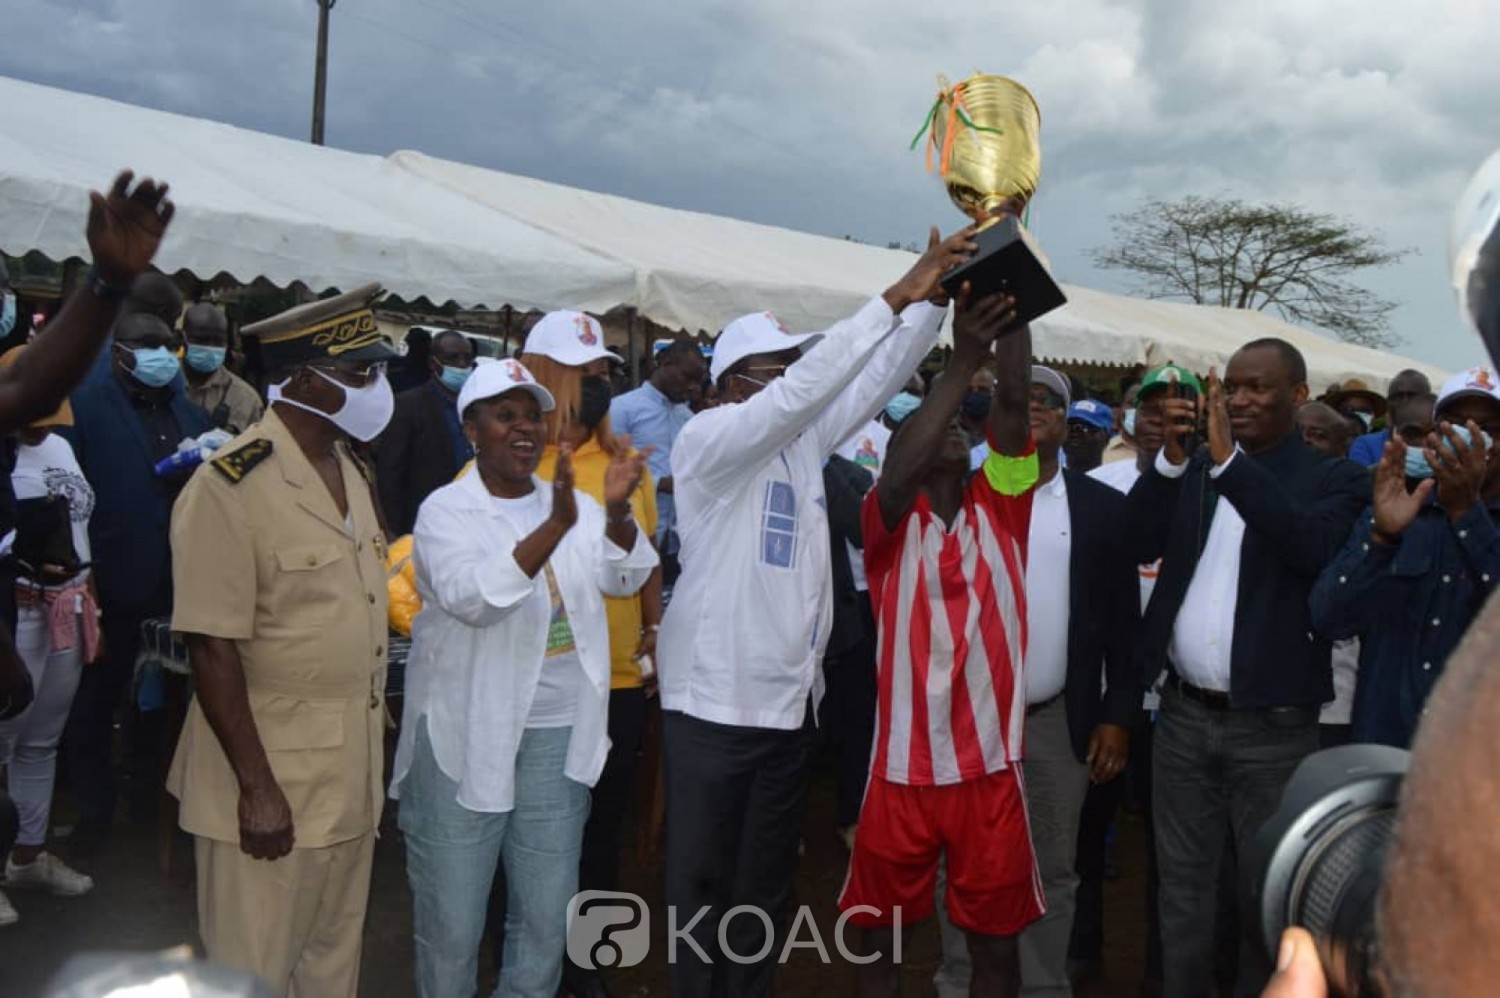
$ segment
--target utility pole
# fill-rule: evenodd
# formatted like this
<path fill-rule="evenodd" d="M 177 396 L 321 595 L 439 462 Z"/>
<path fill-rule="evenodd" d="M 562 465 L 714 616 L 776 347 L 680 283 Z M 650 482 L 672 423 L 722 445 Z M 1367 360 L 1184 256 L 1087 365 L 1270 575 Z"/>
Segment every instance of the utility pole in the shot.
<path fill-rule="evenodd" d="M 319 7 L 319 14 L 311 136 L 311 143 L 319 145 L 324 145 L 324 114 L 326 94 L 327 57 L 329 15 L 337 0 L 316 0 Z"/>

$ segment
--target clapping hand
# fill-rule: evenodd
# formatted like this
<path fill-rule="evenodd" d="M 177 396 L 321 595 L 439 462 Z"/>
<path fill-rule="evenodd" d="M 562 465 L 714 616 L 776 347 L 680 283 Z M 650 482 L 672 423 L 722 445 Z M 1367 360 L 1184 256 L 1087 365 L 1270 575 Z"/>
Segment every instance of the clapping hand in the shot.
<path fill-rule="evenodd" d="M 1459 520 L 1479 501 L 1488 471 L 1488 453 L 1481 430 L 1473 421 L 1465 423 L 1470 436 L 1467 443 L 1449 422 L 1442 422 L 1428 438 L 1425 454 L 1433 470 L 1438 499 L 1452 522 Z"/>
<path fill-rule="evenodd" d="M 605 475 L 604 488 L 604 503 L 606 507 L 615 504 L 628 502 L 631 496 L 639 485 L 647 470 L 647 459 L 654 451 L 654 447 L 648 447 L 639 452 L 632 452 L 630 435 L 623 434 L 616 436 L 617 448 Z"/>
<path fill-rule="evenodd" d="M 959 290 L 955 305 L 955 315 L 953 328 L 954 348 L 956 353 L 987 354 L 996 340 L 1017 321 L 1015 297 L 1006 293 L 993 293 L 971 301 L 972 287 L 965 281 Z"/>
<path fill-rule="evenodd" d="M 1233 456 L 1235 446 L 1231 430 L 1226 400 L 1221 382 L 1217 374 L 1216 368 L 1210 367 L 1207 392 L 1208 440 L 1211 457 L 1215 465 L 1222 465 Z"/>
<path fill-rule="evenodd" d="M 1408 492 L 1405 479 L 1405 458 L 1407 445 L 1399 439 L 1392 439 L 1386 443 L 1382 457 L 1374 472 L 1372 504 L 1372 534 L 1377 543 L 1394 545 L 1414 521 L 1436 484 L 1432 479 L 1422 481 L 1414 492 Z"/>
<path fill-rule="evenodd" d="M 578 513 L 574 491 L 574 472 L 571 461 L 573 450 L 571 444 L 562 444 L 559 449 L 554 472 L 552 507 L 550 517 L 551 521 L 565 530 L 571 528 L 576 522 Z"/>
<path fill-rule="evenodd" d="M 91 204 L 86 230 L 95 268 L 102 279 L 114 286 L 125 288 L 149 267 L 175 210 L 175 206 L 167 197 L 168 185 L 145 178 L 130 190 L 133 173 L 127 169 L 119 174 L 107 195 L 90 191 Z"/>

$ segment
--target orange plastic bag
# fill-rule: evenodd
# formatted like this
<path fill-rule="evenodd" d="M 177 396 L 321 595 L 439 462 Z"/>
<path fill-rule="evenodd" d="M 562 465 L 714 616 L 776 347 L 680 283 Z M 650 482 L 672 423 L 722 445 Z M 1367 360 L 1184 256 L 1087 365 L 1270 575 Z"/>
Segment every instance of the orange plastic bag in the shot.
<path fill-rule="evenodd" d="M 388 621 L 390 629 L 404 636 L 410 637 L 412 621 L 421 608 L 421 602 L 415 584 L 415 572 L 412 560 L 412 535 L 406 535 L 392 543 L 387 554 L 388 604 Z"/>

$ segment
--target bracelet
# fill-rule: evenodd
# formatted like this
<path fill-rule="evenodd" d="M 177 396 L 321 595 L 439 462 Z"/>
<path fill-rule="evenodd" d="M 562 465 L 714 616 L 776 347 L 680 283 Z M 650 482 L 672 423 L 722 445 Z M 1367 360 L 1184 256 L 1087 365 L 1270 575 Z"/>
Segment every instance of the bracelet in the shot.
<path fill-rule="evenodd" d="M 655 633 L 660 631 L 660 624 L 651 624 L 649 625 L 644 625 L 641 630 L 641 634 L 643 635 L 647 633 Z"/>
<path fill-rule="evenodd" d="M 86 287 L 94 296 L 105 302 L 118 302 L 126 298 L 130 292 L 130 287 L 113 284 L 104 279 L 94 267 L 90 267 L 85 276 Z"/>
<path fill-rule="evenodd" d="M 609 512 L 606 508 L 607 518 L 610 525 L 621 525 L 634 520 L 633 511 L 627 506 L 624 515 L 617 517 L 609 514 Z"/>

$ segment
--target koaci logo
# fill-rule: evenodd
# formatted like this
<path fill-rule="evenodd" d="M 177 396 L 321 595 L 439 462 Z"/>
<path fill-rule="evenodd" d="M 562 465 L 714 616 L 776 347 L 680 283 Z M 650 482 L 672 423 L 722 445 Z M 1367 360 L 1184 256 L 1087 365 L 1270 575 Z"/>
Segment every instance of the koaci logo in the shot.
<path fill-rule="evenodd" d="M 569 957 L 578 966 L 590 969 L 634 966 L 642 962 L 650 950 L 650 916 L 644 901 L 636 895 L 601 891 L 584 891 L 575 895 L 568 904 L 566 949 Z"/>

